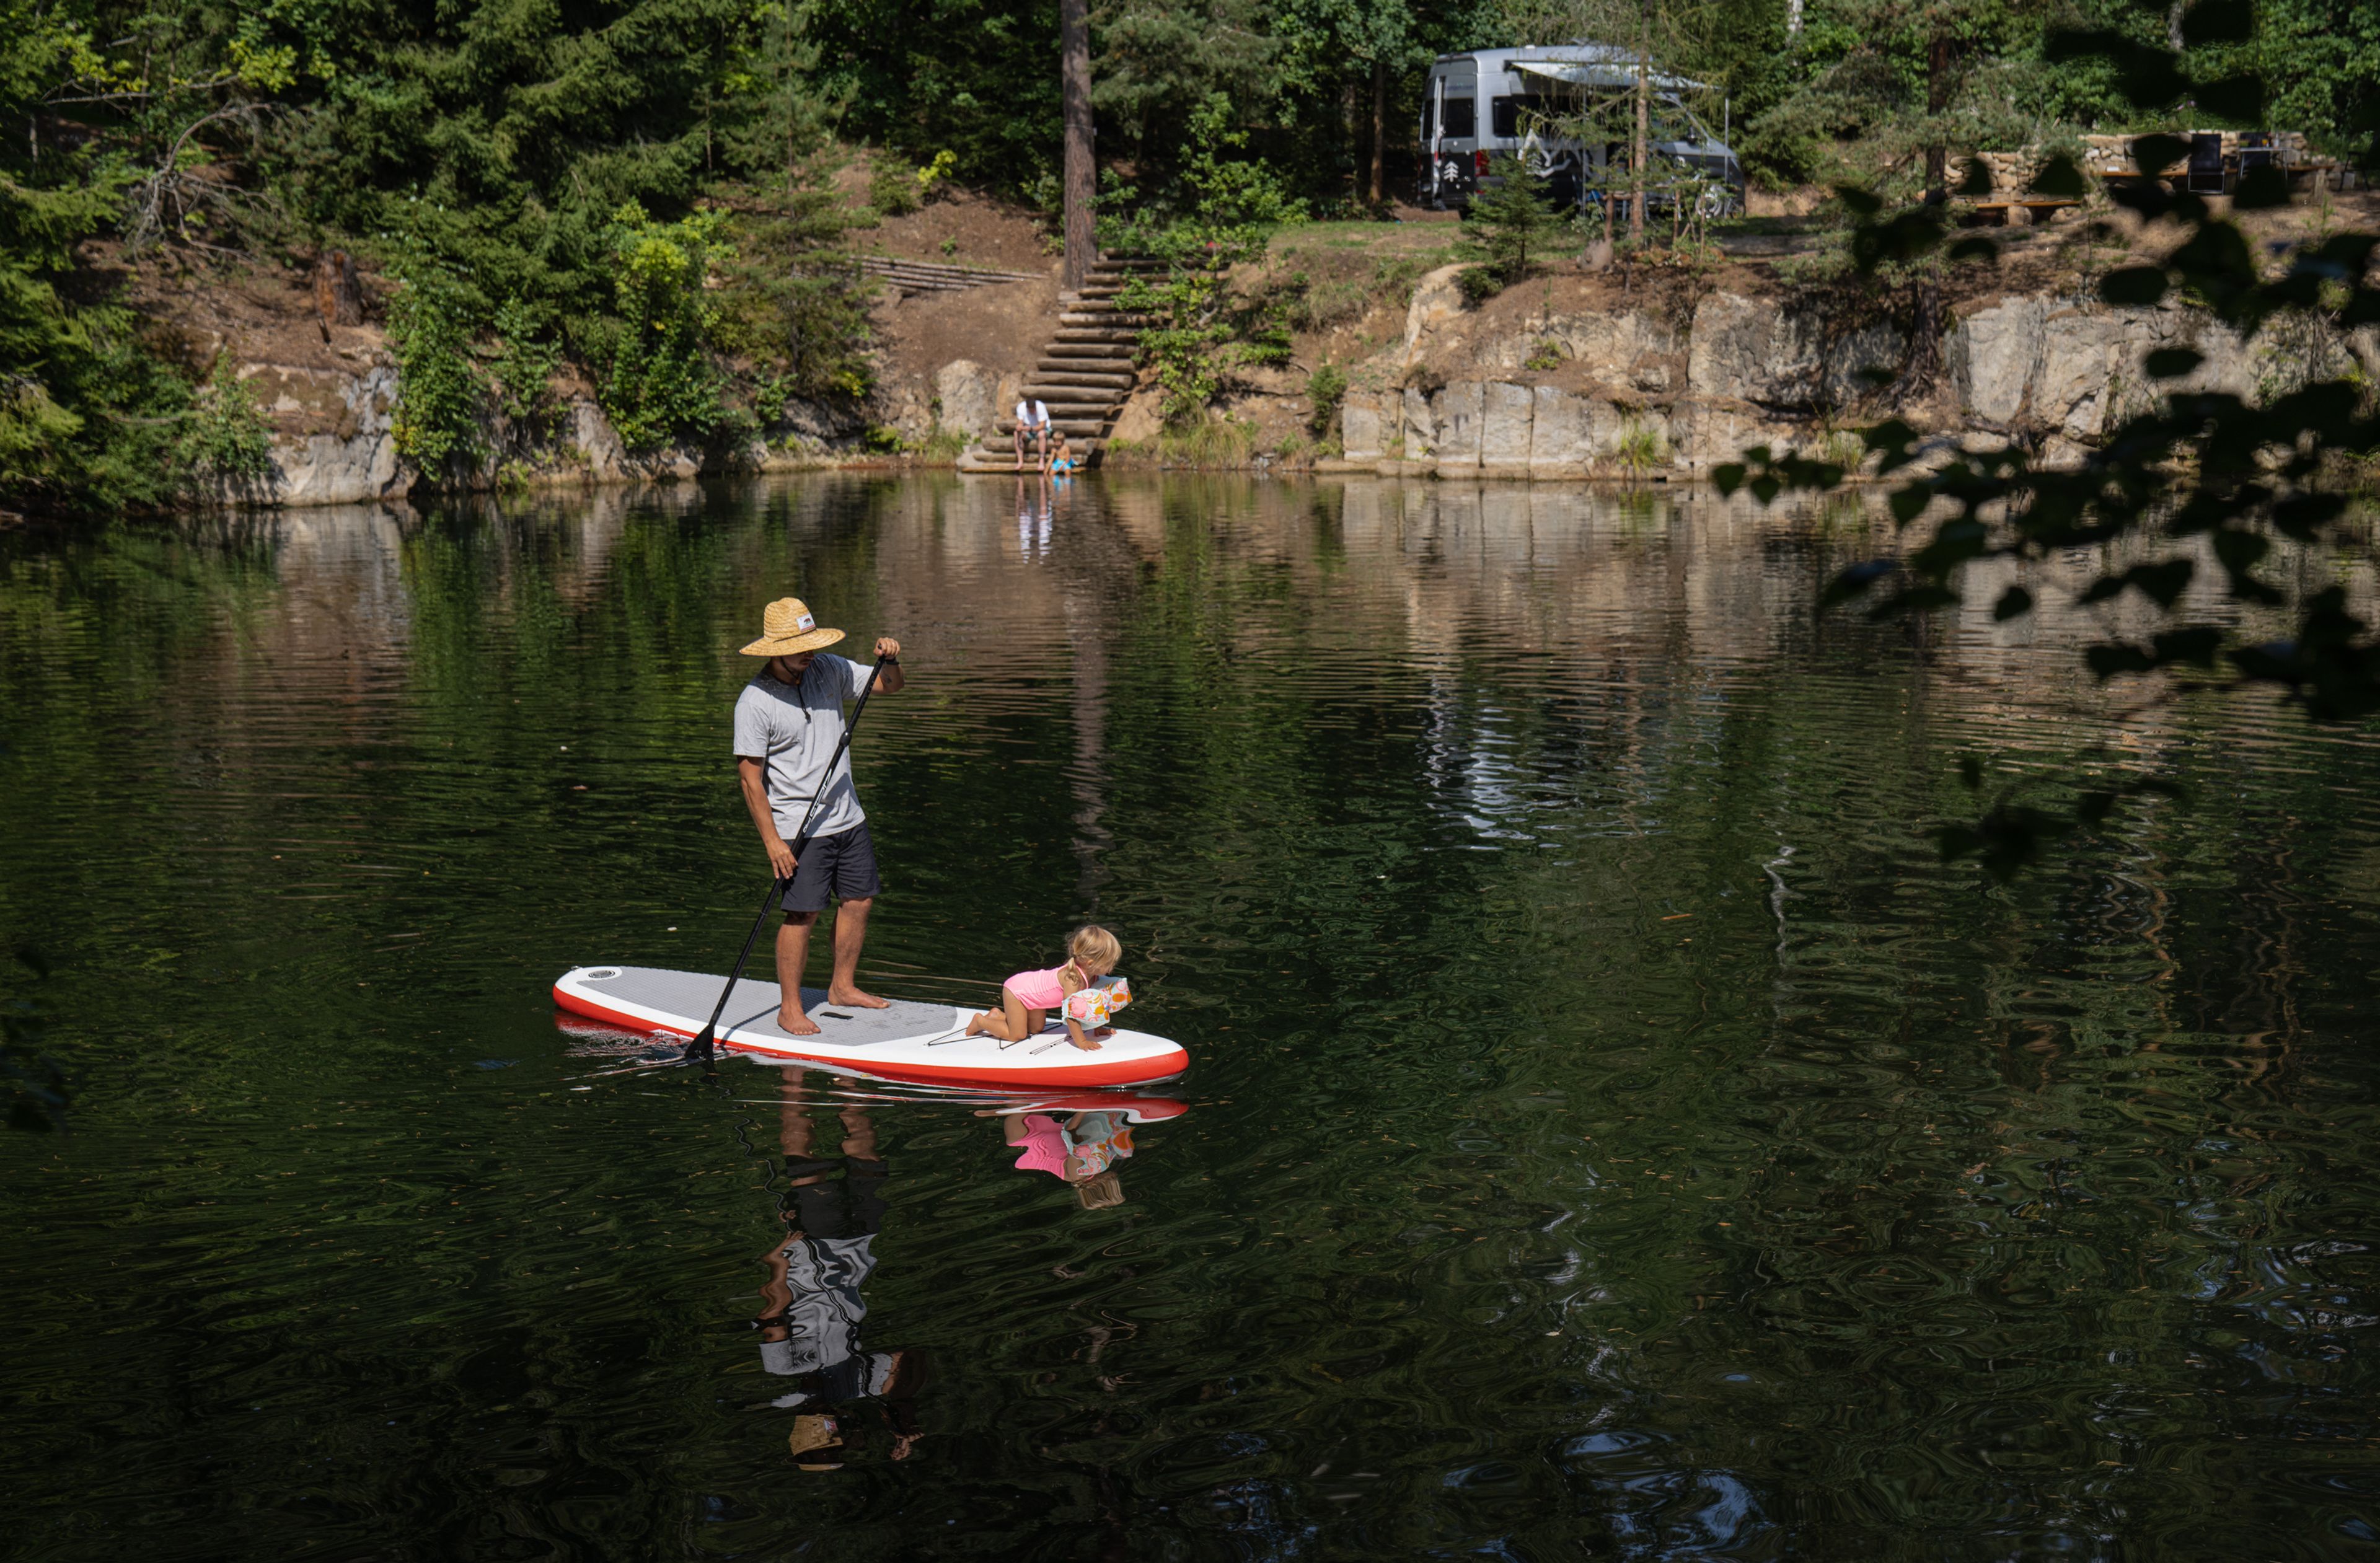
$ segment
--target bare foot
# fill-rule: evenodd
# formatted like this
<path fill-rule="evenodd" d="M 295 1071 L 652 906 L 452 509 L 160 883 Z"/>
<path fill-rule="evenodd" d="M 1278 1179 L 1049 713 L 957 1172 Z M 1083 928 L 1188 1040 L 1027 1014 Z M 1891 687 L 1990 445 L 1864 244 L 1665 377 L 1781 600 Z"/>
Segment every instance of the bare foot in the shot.
<path fill-rule="evenodd" d="M 782 1030 L 791 1036 L 820 1036 L 820 1027 L 805 1013 L 797 1010 L 781 1009 L 777 1023 Z"/>
<path fill-rule="evenodd" d="M 838 990 L 831 987 L 829 992 L 829 1002 L 837 1005 L 869 1009 L 889 1008 L 889 1000 L 868 994 L 854 987 Z"/>
<path fill-rule="evenodd" d="M 1074 1041 L 1073 1045 L 1082 1050 L 1100 1050 L 1100 1044 L 1098 1040 L 1087 1036 L 1080 1040 Z"/>
<path fill-rule="evenodd" d="M 1103 1039 L 1112 1036 L 1114 1033 L 1114 1028 L 1111 1026 L 1103 1026 L 1097 1029 L 1090 1034 L 1095 1037 Z"/>

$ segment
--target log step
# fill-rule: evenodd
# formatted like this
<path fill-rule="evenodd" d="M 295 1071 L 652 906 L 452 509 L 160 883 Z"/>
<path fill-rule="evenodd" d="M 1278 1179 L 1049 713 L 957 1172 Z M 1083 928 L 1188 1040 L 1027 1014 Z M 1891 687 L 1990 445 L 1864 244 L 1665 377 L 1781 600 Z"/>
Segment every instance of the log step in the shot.
<path fill-rule="evenodd" d="M 1062 340 L 1050 344 L 1045 350 L 1044 359 L 1068 359 L 1088 366 L 1107 362 L 1126 363 L 1135 356 L 1135 344 L 1128 342 L 1074 342 Z"/>
<path fill-rule="evenodd" d="M 1080 360 L 1062 359 L 1042 359 L 1033 367 L 1038 383 L 1081 389 L 1111 389 L 1127 393 L 1136 382 L 1137 376 L 1130 373 L 1107 373 L 1086 371 Z"/>

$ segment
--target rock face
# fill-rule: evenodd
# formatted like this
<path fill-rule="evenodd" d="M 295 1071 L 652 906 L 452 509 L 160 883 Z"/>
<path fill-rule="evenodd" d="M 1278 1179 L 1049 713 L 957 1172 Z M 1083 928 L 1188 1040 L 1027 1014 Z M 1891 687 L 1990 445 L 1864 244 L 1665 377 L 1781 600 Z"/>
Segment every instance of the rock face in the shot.
<path fill-rule="evenodd" d="M 1872 415 L 1870 369 L 1897 370 L 1907 344 L 1888 322 L 1846 319 L 1724 291 L 1704 298 L 1682 332 L 1654 312 L 1621 309 L 1601 317 L 1550 318 L 1491 337 L 1463 338 L 1449 269 L 1427 279 L 1408 312 L 1406 340 L 1374 361 L 1388 388 L 1350 390 L 1341 410 L 1342 466 L 1437 477 L 1568 479 L 1656 473 L 1702 474 L 1755 446 L 1855 466 L 1862 453 L 1851 429 Z M 1933 416 L 1946 453 L 1961 441 L 2032 436 L 2049 461 L 2078 461 L 2119 421 L 2151 406 L 2168 389 L 2217 391 L 2252 398 L 2350 372 L 2360 360 L 2380 361 L 2380 331 L 2370 341 L 2265 336 L 2250 345 L 2204 313 L 2181 307 L 2118 310 L 2065 297 L 2019 295 L 1961 317 L 1942 342 L 1947 385 Z M 2146 378 L 2143 356 L 2161 346 L 2191 346 L 2204 360 L 2189 378 L 2163 385 Z"/>
<path fill-rule="evenodd" d="M 998 375 L 971 360 L 956 359 L 941 367 L 932 378 L 939 408 L 937 419 L 940 428 L 979 440 L 992 431 L 1000 411 Z"/>
<path fill-rule="evenodd" d="M 1850 406 L 1871 388 L 1861 370 L 1896 368 L 1905 357 L 1905 339 L 1888 323 L 1848 321 L 1808 311 L 1789 312 L 1776 301 L 1718 292 L 1702 302 L 1694 315 L 1686 388 L 1697 398 L 1740 401 L 1798 413 L 1827 413 Z"/>
<path fill-rule="evenodd" d="M 397 382 L 394 366 L 374 366 L 357 375 L 334 375 L 254 364 L 242 366 L 241 376 L 273 414 L 311 414 L 316 421 L 332 422 L 334 430 L 275 441 L 270 451 L 273 470 L 257 484 L 220 496 L 234 503 L 303 505 L 357 503 L 402 496 L 417 476 L 397 454 L 392 422 Z"/>

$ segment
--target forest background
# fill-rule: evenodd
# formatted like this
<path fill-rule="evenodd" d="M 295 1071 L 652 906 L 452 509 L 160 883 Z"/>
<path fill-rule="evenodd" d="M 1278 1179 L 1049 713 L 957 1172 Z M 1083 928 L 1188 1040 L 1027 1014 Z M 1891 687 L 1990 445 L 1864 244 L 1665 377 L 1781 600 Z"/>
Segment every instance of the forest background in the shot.
<path fill-rule="evenodd" d="M 826 262 L 851 216 L 808 172 L 834 141 L 871 143 L 917 165 L 920 185 L 945 177 L 1054 211 L 1062 137 L 1055 0 L 273 0 L 239 7 L 206 0 L 0 0 L 0 506 L 101 515 L 166 503 L 195 479 L 257 469 L 263 425 L 225 363 L 198 364 L 119 300 L 128 265 L 162 253 L 186 268 L 244 260 L 295 265 L 344 248 L 398 282 L 388 321 L 407 373 L 398 435 L 426 470 L 458 455 L 469 403 L 492 397 L 533 422 L 557 365 L 579 367 L 632 446 L 731 433 L 787 395 L 863 397 L 868 387 L 864 299 L 845 271 Z M 2380 10 L 2366 0 L 2262 0 L 2251 27 L 2204 42 L 2183 38 L 2180 9 L 2103 0 L 1633 0 L 1673 68 L 1709 82 L 1730 101 L 1735 140 L 1756 181 L 1790 185 L 1900 156 L 1913 117 L 1971 147 L 2135 127 L 2114 55 L 2053 58 L 2058 29 L 2101 28 L 2265 78 L 2264 119 L 2352 156 L 2380 114 Z M 1436 53 L 1511 42 L 1546 15 L 1500 0 L 1116 0 L 1091 12 L 1103 212 L 1165 217 L 1223 144 L 1316 214 L 1361 215 L 1409 177 L 1422 69 Z"/>

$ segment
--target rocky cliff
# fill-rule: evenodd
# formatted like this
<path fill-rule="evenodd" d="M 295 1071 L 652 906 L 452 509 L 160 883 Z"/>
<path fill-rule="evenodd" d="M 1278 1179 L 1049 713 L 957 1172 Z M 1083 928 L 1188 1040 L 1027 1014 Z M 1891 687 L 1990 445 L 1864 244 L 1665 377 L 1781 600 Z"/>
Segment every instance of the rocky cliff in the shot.
<path fill-rule="evenodd" d="M 1411 476 L 1548 479 L 1703 474 L 1755 445 L 1851 463 L 1861 450 L 1852 429 L 1881 414 L 1878 385 L 1906 357 L 1907 341 L 1890 321 L 1826 297 L 1713 289 L 1687 304 L 1621 303 L 1588 311 L 1548 307 L 1497 315 L 1465 309 L 1449 268 L 1429 274 L 1413 295 L 1402 336 L 1356 369 L 1339 419 L 1342 457 L 1320 468 Z M 2163 345 L 2195 347 L 2204 361 L 2183 387 L 2266 396 L 2348 369 L 2355 358 L 2380 367 L 2380 333 L 2347 341 L 2316 326 L 2270 331 L 2248 344 L 2195 309 L 2115 309 L 2074 293 L 2016 293 L 1973 300 L 1942 340 L 1943 382 L 1922 406 L 1901 409 L 1945 454 L 1965 441 L 2022 439 L 2053 462 L 2073 462 L 2121 418 L 2148 405 L 2143 355 Z"/>

